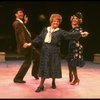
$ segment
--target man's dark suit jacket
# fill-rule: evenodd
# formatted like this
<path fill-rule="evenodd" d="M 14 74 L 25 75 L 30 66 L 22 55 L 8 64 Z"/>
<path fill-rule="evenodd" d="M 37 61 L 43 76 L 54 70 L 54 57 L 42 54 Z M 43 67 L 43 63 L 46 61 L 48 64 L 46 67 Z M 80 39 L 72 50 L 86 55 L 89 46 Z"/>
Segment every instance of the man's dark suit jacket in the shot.
<path fill-rule="evenodd" d="M 17 20 L 16 19 L 13 23 L 13 28 L 15 29 L 15 33 L 17 44 L 17 51 L 18 53 L 22 53 L 22 54 L 27 52 L 31 50 L 27 50 L 29 49 L 32 49 L 32 46 L 31 46 L 27 48 L 23 48 L 23 44 L 26 43 L 31 43 L 31 38 L 26 29 L 24 26 L 24 24 Z"/>

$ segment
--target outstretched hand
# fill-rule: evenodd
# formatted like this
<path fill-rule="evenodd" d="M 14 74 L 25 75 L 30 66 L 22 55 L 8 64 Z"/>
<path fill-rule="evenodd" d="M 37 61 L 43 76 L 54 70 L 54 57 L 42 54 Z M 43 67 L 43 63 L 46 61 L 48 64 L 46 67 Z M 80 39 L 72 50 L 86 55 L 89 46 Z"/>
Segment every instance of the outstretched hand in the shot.
<path fill-rule="evenodd" d="M 86 31 L 82 32 L 81 33 L 82 37 L 86 37 L 90 34 Z"/>

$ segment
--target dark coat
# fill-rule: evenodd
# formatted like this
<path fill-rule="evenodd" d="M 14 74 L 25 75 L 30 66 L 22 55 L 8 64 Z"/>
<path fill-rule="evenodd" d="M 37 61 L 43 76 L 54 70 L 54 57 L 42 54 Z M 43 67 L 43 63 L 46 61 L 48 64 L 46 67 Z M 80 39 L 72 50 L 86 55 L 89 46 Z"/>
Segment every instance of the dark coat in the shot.
<path fill-rule="evenodd" d="M 47 33 L 47 28 L 44 28 L 41 32 L 39 36 L 38 36 L 32 41 L 34 46 L 35 42 L 36 43 L 40 44 L 42 46 L 41 50 L 40 63 L 39 72 L 39 76 L 47 78 L 60 78 L 62 77 L 61 68 L 60 48 L 62 38 L 63 39 L 69 39 L 73 37 L 78 37 L 82 36 L 78 33 L 70 33 L 65 31 L 61 29 L 58 30 L 52 33 L 52 38 L 51 43 L 45 43 L 44 40 Z"/>

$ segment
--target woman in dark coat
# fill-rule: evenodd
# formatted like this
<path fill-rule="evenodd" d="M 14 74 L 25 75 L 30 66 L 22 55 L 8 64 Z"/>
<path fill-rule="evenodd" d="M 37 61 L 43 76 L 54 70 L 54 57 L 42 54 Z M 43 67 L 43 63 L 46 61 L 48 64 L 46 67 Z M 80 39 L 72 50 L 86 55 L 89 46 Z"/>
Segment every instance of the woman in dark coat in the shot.
<path fill-rule="evenodd" d="M 76 38 L 87 35 L 82 32 L 83 33 L 77 32 L 68 32 L 63 30 L 59 28 L 60 23 L 61 25 L 62 20 L 62 16 L 58 14 L 52 14 L 50 17 L 50 26 L 44 28 L 41 32 L 39 36 L 37 36 L 32 42 L 34 46 L 36 43 L 41 44 L 42 48 L 41 49 L 40 59 L 39 74 L 40 78 L 41 76 L 41 81 L 39 86 L 38 87 L 35 92 L 39 92 L 44 90 L 44 85 L 43 85 L 46 78 L 52 78 L 52 88 L 54 89 L 56 88 L 55 79 L 56 78 L 60 78 L 62 77 L 61 68 L 61 64 L 60 51 L 61 39 L 66 38 L 64 39 L 69 39 L 74 37 Z"/>
<path fill-rule="evenodd" d="M 68 53 L 67 59 L 68 61 L 69 75 L 69 82 L 71 82 L 71 85 L 75 85 L 77 82 L 79 85 L 79 81 L 80 81 L 78 77 L 77 70 L 77 66 L 82 67 L 86 64 L 85 63 L 83 59 L 83 46 L 81 45 L 79 39 L 81 38 L 73 38 L 75 37 L 71 38 L 69 42 Z M 70 32 L 83 32 L 83 30 L 81 26 L 79 25 L 82 24 L 82 14 L 79 12 L 78 11 L 75 15 L 71 16 L 71 22 L 72 30 L 71 28 Z"/>

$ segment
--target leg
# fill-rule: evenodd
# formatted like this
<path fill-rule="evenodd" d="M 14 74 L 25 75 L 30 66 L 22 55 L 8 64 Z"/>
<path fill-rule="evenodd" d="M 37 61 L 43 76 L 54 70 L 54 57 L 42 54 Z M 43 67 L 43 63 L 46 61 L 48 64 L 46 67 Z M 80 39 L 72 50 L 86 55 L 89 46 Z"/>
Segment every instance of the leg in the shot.
<path fill-rule="evenodd" d="M 73 74 L 75 78 L 76 81 L 78 79 L 77 68 L 78 67 L 73 67 Z"/>
<path fill-rule="evenodd" d="M 71 84 L 71 85 L 75 85 L 77 82 L 79 85 L 79 81 L 80 81 L 77 74 L 77 67 L 75 65 L 73 68 L 73 74 L 75 79 L 74 80 Z"/>
<path fill-rule="evenodd" d="M 30 67 L 32 58 L 30 54 L 28 54 L 25 56 L 25 60 L 22 65 L 15 77 L 14 80 L 14 82 L 22 83 L 26 83 L 23 81 L 23 79 L 29 68 Z"/>
<path fill-rule="evenodd" d="M 41 77 L 40 85 L 38 87 L 35 92 L 40 92 L 44 90 L 44 84 L 43 86 L 45 79 L 44 77 Z"/>
<path fill-rule="evenodd" d="M 56 88 L 55 79 L 56 78 L 52 78 L 52 88 L 55 89 Z"/>
<path fill-rule="evenodd" d="M 69 82 L 72 82 L 73 81 L 73 77 L 72 68 L 69 64 L 68 62 L 69 75 Z"/>
<path fill-rule="evenodd" d="M 32 74 L 31 72 L 32 76 L 33 76 L 37 79 L 39 79 L 38 76 L 39 64 L 40 55 L 39 51 L 35 50 L 33 50 L 33 61 Z"/>

